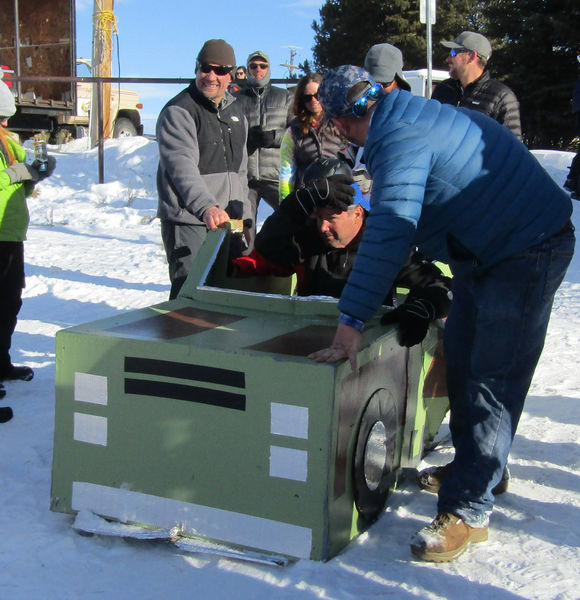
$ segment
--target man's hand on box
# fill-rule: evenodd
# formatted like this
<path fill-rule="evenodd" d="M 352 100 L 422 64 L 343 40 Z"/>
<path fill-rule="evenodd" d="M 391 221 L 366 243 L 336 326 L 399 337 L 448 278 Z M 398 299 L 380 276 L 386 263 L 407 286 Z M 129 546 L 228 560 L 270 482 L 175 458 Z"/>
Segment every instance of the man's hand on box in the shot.
<path fill-rule="evenodd" d="M 213 206 L 205 210 L 203 215 L 203 219 L 204 223 L 208 229 L 213 231 L 218 227 L 224 223 L 229 221 L 230 217 L 226 211 L 221 209 L 217 206 Z"/>

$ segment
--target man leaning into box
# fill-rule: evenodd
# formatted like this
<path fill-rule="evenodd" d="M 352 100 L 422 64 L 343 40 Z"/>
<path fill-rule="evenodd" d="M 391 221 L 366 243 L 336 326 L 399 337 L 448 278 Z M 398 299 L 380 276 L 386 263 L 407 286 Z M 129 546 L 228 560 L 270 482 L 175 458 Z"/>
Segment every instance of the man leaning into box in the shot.
<path fill-rule="evenodd" d="M 446 323 L 444 343 L 451 419 L 450 425 L 456 457 L 438 493 L 438 513 L 433 522 L 415 535 L 410 548 L 417 557 L 438 562 L 454 560 L 473 542 L 485 542 L 494 501 L 492 490 L 501 478 L 537 362 L 542 351 L 555 292 L 562 281 L 573 254 L 575 241 L 570 199 L 512 133 L 491 118 L 475 111 L 448 106 L 399 90 L 385 93 L 363 68 L 347 65 L 332 69 L 321 83 L 319 95 L 325 112 L 351 141 L 365 148 L 366 165 L 373 180 L 371 209 L 357 258 L 339 302 L 339 324 L 332 345 L 311 355 L 318 362 L 333 362 L 348 357 L 354 369 L 364 326 L 379 306 L 413 244 L 430 257 L 448 263 L 453 271 L 451 308 Z"/>

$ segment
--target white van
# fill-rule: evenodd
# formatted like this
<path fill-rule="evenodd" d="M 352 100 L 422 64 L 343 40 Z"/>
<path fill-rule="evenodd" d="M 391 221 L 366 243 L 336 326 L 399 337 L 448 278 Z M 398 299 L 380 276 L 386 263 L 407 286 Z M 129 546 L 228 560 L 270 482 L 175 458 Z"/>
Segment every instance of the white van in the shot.
<path fill-rule="evenodd" d="M 404 76 L 411 86 L 411 92 L 415 95 L 430 97 L 427 93 L 427 82 L 428 72 L 426 68 L 423 69 L 402 71 Z M 438 70 L 432 70 L 432 83 L 433 89 L 438 82 L 449 78 L 449 74 L 448 71 Z"/>

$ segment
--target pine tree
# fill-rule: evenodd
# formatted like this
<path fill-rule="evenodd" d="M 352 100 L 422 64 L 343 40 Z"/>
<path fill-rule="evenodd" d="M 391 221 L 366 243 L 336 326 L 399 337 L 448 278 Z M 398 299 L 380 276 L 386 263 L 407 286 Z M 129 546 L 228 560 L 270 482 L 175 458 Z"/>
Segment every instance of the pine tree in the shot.
<path fill-rule="evenodd" d="M 576 56 L 580 50 L 580 0 L 437 0 L 436 24 L 432 28 L 433 49 L 432 68 L 448 69 L 444 61 L 448 51 L 439 43 L 443 40 L 451 40 L 464 30 L 477 31 L 489 38 L 494 51 L 488 66 L 492 75 L 512 87 L 520 101 L 524 138 L 529 147 L 566 148 L 575 133 L 570 101 L 573 87 L 578 74 Z M 374 43 L 389 42 L 403 51 L 405 69 L 425 68 L 426 64 L 425 25 L 419 23 L 419 0 L 327 0 L 320 9 L 320 19 L 312 24 L 315 33 L 314 66 L 320 73 L 340 64 L 363 64 L 366 53 Z"/>
<path fill-rule="evenodd" d="M 486 34 L 492 42 L 493 54 L 490 65 L 493 75 L 505 81 L 516 93 L 519 99 L 525 141 L 529 147 L 542 148 L 566 148 L 574 136 L 574 128 L 571 110 L 571 94 L 579 71 L 576 56 L 580 50 L 580 2 L 576 0 L 491 0 L 485 3 L 484 14 L 487 23 Z"/>
<path fill-rule="evenodd" d="M 376 0 L 327 0 L 320 10 L 320 21 L 314 21 L 312 26 L 315 32 L 314 61 L 316 69 L 323 72 L 329 68 L 342 64 L 362 64 L 367 51 L 373 44 L 387 42 L 397 46 L 403 53 L 406 69 L 424 68 L 426 64 L 426 26 L 419 22 L 419 0 L 392 0 L 387 2 Z M 433 39 L 452 39 L 461 31 L 466 29 L 477 30 L 481 27 L 478 10 L 479 3 L 472 0 L 437 0 L 437 20 L 433 28 Z M 443 63 L 446 50 L 434 45 L 434 66 L 445 68 Z"/>

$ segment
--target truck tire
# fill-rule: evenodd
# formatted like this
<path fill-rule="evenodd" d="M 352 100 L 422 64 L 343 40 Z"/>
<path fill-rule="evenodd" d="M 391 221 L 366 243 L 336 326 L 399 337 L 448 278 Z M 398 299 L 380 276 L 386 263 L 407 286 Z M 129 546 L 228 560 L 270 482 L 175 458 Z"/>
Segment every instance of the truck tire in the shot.
<path fill-rule="evenodd" d="M 126 137 L 132 137 L 137 135 L 137 130 L 134 124 L 129 118 L 121 117 L 116 120 L 114 125 L 113 132 L 113 138 Z"/>

